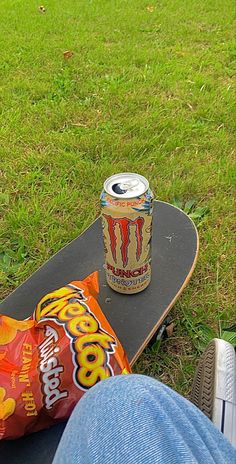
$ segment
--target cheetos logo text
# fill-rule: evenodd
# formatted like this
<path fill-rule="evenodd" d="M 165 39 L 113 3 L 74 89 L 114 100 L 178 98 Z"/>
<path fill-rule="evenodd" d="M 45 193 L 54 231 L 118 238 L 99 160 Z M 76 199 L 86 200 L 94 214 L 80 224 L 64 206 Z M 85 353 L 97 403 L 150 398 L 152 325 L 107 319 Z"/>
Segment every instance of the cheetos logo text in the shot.
<path fill-rule="evenodd" d="M 71 344 L 73 351 L 72 357 L 74 366 L 73 378 L 75 384 L 84 390 L 87 390 L 99 381 L 108 377 L 114 375 L 110 362 L 110 354 L 114 353 L 116 344 L 115 338 L 102 329 L 101 325 L 86 303 L 86 299 L 83 294 L 83 291 L 77 287 L 68 285 L 44 297 L 37 306 L 35 314 L 36 321 L 53 320 L 58 324 L 63 326 L 67 335 L 71 340 Z"/>

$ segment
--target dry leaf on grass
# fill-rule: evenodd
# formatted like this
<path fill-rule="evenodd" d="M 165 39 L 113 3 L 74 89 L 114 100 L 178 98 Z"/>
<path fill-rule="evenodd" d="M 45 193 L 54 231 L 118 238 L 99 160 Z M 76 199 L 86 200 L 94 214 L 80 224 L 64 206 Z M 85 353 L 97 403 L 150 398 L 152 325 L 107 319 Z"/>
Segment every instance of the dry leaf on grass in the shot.
<path fill-rule="evenodd" d="M 74 54 L 72 51 L 68 50 L 67 50 L 63 52 L 63 55 L 65 59 L 67 59 L 71 58 Z"/>
<path fill-rule="evenodd" d="M 155 7 L 150 5 L 151 6 L 147 6 L 147 11 L 152 13 L 153 12 L 155 11 Z"/>
<path fill-rule="evenodd" d="M 173 335 L 174 325 L 174 323 L 173 322 L 169 324 L 166 328 L 167 337 L 169 338 L 170 337 Z"/>
<path fill-rule="evenodd" d="M 46 11 L 45 7 L 42 5 L 40 7 L 39 5 L 39 10 L 41 13 L 45 13 Z"/>

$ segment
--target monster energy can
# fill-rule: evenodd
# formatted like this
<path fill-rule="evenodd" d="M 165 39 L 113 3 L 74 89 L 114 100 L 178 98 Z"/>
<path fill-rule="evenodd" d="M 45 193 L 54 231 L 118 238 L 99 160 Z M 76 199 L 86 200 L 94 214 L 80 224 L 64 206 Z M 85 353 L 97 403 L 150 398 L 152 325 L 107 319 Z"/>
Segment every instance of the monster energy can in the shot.
<path fill-rule="evenodd" d="M 105 254 L 105 265 L 107 282 L 111 288 L 118 292 L 128 294 L 138 293 L 143 290 L 149 285 L 151 278 L 151 248 L 152 224 L 153 194 L 149 188 L 149 184 L 146 178 L 138 174 L 132 173 L 120 173 L 112 176 L 105 181 L 103 190 L 101 196 L 102 216 L 102 220 Z"/>

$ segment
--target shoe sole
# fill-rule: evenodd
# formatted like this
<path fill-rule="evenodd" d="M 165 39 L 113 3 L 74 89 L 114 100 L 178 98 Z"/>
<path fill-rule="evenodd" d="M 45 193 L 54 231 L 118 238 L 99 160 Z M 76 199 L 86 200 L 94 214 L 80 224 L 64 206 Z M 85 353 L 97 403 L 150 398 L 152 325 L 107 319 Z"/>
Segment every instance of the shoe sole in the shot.
<path fill-rule="evenodd" d="M 233 346 L 229 343 L 223 340 L 217 339 L 213 339 L 208 346 L 200 359 L 193 383 L 190 399 L 214 424 L 228 439 L 236 448 L 236 356 Z"/>

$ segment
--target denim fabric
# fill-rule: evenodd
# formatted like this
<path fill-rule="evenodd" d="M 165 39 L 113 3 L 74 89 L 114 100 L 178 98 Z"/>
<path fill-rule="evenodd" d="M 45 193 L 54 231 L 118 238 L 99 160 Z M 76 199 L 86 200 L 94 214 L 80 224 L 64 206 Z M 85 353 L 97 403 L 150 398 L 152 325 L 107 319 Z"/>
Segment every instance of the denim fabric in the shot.
<path fill-rule="evenodd" d="M 154 379 L 140 375 L 129 375 L 110 378 L 99 383 L 86 393 L 75 408 L 66 427 L 52 464 L 179 464 L 192 463 L 213 464 L 231 464 L 236 463 L 236 451 L 221 433 L 217 430 L 209 419 L 191 403 L 169 388 Z"/>

